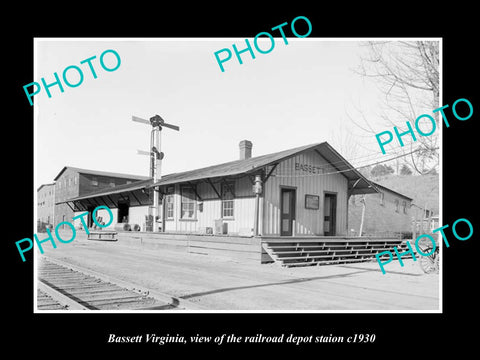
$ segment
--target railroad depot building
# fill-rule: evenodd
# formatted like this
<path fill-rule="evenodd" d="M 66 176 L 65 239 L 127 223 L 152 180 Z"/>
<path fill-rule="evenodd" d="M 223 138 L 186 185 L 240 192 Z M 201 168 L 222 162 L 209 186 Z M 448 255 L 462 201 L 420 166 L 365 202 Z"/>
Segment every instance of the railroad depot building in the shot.
<path fill-rule="evenodd" d="M 227 254 L 240 259 L 267 262 L 279 260 L 287 264 L 290 257 L 275 252 L 275 246 L 283 250 L 289 246 L 302 254 L 292 258 L 309 256 L 308 249 L 299 245 L 310 243 L 309 248 L 317 248 L 312 252 L 329 251 L 332 247 L 325 242 L 334 241 L 344 247 L 362 240 L 365 249 L 365 239 L 349 239 L 348 221 L 349 199 L 352 195 L 380 193 L 379 187 L 367 179 L 326 142 L 307 145 L 270 154 L 252 157 L 252 142 L 245 140 L 240 142 L 240 156 L 238 160 L 184 172 L 165 175 L 155 183 L 152 178 L 136 179 L 123 177 L 123 183 L 104 187 L 93 191 L 68 195 L 56 196 L 56 206 L 62 205 L 70 210 L 69 217 L 89 211 L 89 225 L 92 224 L 91 212 L 96 206 L 103 205 L 111 209 L 114 218 L 111 226 L 102 230 L 122 230 L 121 223 L 127 223 L 141 232 L 118 232 L 118 237 L 141 246 L 148 244 L 163 245 L 178 250 L 208 254 Z M 149 221 L 152 217 L 153 191 L 159 191 L 161 199 L 157 218 L 152 227 Z M 398 237 L 394 239 L 381 238 L 385 245 L 398 245 Z M 109 221 L 109 214 L 105 209 L 101 209 L 95 214 Z M 55 216 L 57 223 L 65 216 L 56 208 Z M 85 174 L 85 181 L 92 181 L 92 175 L 98 178 L 98 174 Z M 63 178 L 68 169 L 64 168 L 55 181 Z M 377 251 L 370 246 L 368 250 L 371 258 Z M 321 255 L 311 253 L 308 262 Z M 76 219 L 75 227 L 82 228 L 80 219 Z M 352 261 L 363 258 L 357 251 L 355 257 Z"/>
<path fill-rule="evenodd" d="M 105 205 L 112 209 L 115 224 L 123 221 L 123 217 L 127 215 L 129 223 L 136 223 L 145 231 L 145 217 L 151 204 L 148 194 L 153 187 L 162 194 L 160 217 L 156 223 L 155 231 L 189 233 L 214 233 L 252 236 L 256 228 L 258 235 L 294 236 L 298 235 L 347 236 L 348 197 L 352 195 L 378 192 L 375 186 L 365 178 L 326 142 L 304 146 L 258 157 L 251 157 L 252 143 L 243 140 L 240 144 L 240 160 L 189 171 L 165 175 L 155 185 L 150 179 L 99 190 L 85 195 L 75 196 L 57 201 L 66 205 L 79 214 L 97 205 Z M 102 217 L 108 216 L 105 210 L 99 210 Z"/>

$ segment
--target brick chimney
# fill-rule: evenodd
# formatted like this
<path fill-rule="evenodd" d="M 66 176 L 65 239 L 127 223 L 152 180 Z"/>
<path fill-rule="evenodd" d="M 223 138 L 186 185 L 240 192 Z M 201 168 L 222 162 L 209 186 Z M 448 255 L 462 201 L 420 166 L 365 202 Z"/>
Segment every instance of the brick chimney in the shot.
<path fill-rule="evenodd" d="M 252 157 L 252 149 L 253 143 L 248 140 L 243 140 L 239 143 L 240 153 L 240 160 L 248 159 Z"/>

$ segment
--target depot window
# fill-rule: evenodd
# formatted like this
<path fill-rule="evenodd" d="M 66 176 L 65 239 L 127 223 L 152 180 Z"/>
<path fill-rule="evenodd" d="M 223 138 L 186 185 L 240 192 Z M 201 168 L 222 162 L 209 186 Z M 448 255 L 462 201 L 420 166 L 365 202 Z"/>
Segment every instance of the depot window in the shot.
<path fill-rule="evenodd" d="M 233 218 L 234 214 L 234 183 L 223 183 L 222 186 L 222 218 Z"/>
<path fill-rule="evenodd" d="M 165 208 L 166 214 L 166 219 L 171 221 L 174 217 L 174 187 L 168 187 L 166 193 L 165 199 L 166 205 L 166 210 Z"/>
<path fill-rule="evenodd" d="M 181 188 L 181 219 L 183 219 L 190 220 L 195 219 L 195 214 L 196 200 L 194 191 L 192 187 L 188 186 L 189 187 L 185 186 Z"/>

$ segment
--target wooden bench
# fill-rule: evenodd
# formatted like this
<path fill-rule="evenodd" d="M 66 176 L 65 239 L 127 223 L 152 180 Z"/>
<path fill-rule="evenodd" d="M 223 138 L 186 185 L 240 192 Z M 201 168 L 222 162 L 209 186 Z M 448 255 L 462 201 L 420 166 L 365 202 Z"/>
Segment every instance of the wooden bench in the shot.
<path fill-rule="evenodd" d="M 88 240 L 113 241 L 118 241 L 117 232 L 115 231 L 91 231 L 88 235 Z"/>

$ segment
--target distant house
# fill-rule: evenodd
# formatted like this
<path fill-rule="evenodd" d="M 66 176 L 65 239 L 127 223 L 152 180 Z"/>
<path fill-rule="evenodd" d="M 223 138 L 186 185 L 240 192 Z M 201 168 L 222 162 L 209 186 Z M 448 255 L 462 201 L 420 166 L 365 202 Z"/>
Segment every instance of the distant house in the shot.
<path fill-rule="evenodd" d="M 349 200 L 348 227 L 349 231 L 349 235 L 358 236 L 359 234 L 362 221 L 362 211 L 363 217 L 362 235 L 381 236 L 412 232 L 412 221 L 411 208 L 413 199 L 407 196 L 374 182 L 371 183 L 378 189 L 379 193 L 364 195 L 352 195 Z"/>
<path fill-rule="evenodd" d="M 412 230 L 415 235 L 431 232 L 432 234 L 433 230 L 439 227 L 439 215 L 435 213 L 432 209 L 427 209 L 423 207 L 419 206 L 415 204 L 412 204 L 412 211 L 413 215 L 412 226 Z"/>

